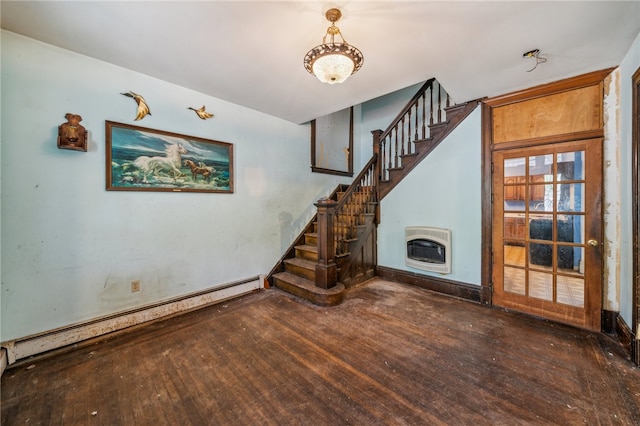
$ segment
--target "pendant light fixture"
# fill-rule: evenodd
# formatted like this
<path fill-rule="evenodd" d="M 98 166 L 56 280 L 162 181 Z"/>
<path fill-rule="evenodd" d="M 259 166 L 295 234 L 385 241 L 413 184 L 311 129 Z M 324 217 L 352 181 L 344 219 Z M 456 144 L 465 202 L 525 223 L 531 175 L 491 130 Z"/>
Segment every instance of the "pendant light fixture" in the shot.
<path fill-rule="evenodd" d="M 332 84 L 344 82 L 348 77 L 358 71 L 362 66 L 364 58 L 360 50 L 346 42 L 339 29 L 334 23 L 340 19 L 342 15 L 339 9 L 333 8 L 327 11 L 325 15 L 327 19 L 333 24 L 328 28 L 321 45 L 315 47 L 306 54 L 303 61 L 304 66 L 309 73 L 313 74 L 322 82 Z M 339 35 L 343 42 L 335 42 L 335 35 Z M 329 42 L 326 41 L 329 36 Z"/>

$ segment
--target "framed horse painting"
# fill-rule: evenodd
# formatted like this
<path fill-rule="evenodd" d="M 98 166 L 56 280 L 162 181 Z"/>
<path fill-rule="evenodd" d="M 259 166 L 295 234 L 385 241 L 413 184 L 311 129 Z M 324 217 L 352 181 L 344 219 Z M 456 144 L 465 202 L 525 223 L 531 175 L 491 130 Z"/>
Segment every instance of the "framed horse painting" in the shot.
<path fill-rule="evenodd" d="M 108 121 L 106 121 L 106 189 L 114 191 L 146 191 L 233 193 L 233 145 L 228 143 Z"/>

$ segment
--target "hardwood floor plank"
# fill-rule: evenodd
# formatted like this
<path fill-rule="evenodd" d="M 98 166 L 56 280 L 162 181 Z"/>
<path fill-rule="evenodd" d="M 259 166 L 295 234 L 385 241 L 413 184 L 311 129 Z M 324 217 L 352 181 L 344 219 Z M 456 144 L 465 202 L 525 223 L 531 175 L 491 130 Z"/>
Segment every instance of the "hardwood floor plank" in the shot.
<path fill-rule="evenodd" d="M 275 289 L 244 297 L 98 341 L 91 345 L 49 357 L 35 358 L 10 367 L 1 379 L 1 424 L 6 425 L 28 424 L 191 425 L 213 424 L 236 425 L 343 425 L 451 425 L 640 424 L 640 372 L 632 366 L 619 344 L 609 337 L 432 293 L 423 289 L 377 279 L 349 290 L 343 304 L 329 308 L 309 305 Z"/>

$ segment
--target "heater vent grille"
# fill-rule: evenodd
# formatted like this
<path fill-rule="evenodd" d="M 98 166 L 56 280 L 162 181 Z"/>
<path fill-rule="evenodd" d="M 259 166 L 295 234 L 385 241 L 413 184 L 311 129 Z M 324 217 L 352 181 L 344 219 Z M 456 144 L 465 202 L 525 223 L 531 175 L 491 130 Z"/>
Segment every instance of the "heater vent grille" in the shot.
<path fill-rule="evenodd" d="M 406 251 L 405 261 L 406 265 L 417 269 L 444 274 L 451 274 L 451 231 L 447 229 L 428 227 L 419 227 L 408 227 L 405 229 Z"/>

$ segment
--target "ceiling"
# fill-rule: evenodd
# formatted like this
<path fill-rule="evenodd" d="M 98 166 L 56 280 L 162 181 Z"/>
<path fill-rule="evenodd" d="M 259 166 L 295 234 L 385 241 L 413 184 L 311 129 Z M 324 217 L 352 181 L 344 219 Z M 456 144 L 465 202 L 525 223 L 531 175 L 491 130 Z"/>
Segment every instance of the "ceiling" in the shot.
<path fill-rule="evenodd" d="M 0 6 L 2 28 L 56 46 L 76 52 L 297 123 L 303 122 L 435 77 L 457 102 L 499 94 L 618 65 L 640 31 L 640 2 L 594 1 L 491 2 L 481 1 L 194 1 L 3 1 Z M 346 40 L 361 50 L 365 56 L 363 68 L 342 84 L 326 85 L 305 71 L 301 61 L 307 51 L 320 43 L 329 24 L 323 13 L 331 7 L 340 7 L 343 17 L 337 24 Z M 523 52 L 538 48 L 547 61 L 530 73 L 536 59 L 523 57 Z"/>

